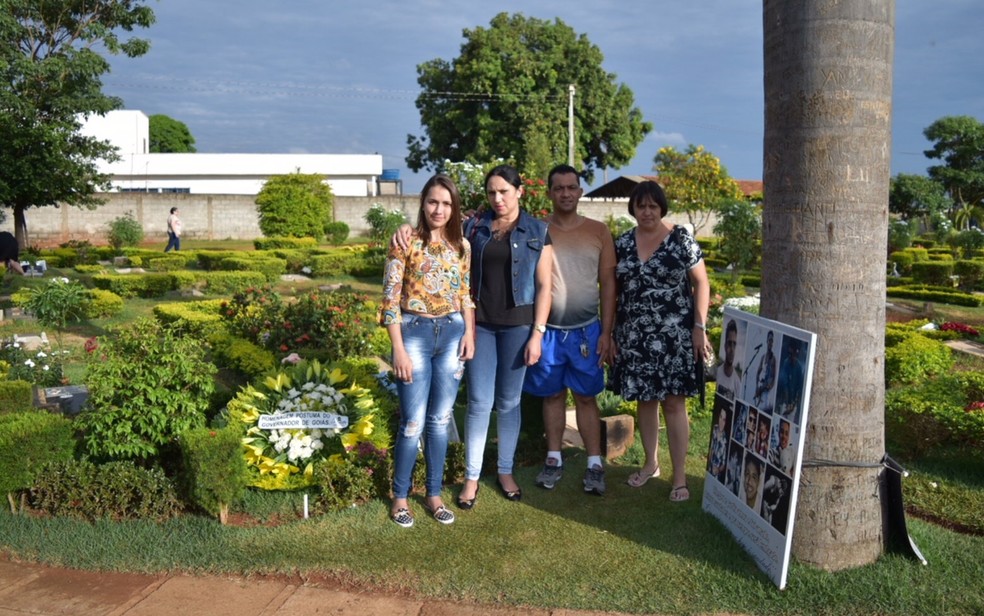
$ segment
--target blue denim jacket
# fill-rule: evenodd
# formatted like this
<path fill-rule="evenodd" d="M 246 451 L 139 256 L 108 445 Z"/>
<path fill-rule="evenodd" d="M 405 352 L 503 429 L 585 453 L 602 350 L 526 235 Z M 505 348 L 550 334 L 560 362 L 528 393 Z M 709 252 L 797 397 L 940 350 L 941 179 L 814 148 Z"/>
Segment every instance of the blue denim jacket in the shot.
<path fill-rule="evenodd" d="M 547 222 L 532 217 L 521 209 L 519 220 L 510 235 L 512 259 L 512 291 L 514 306 L 533 305 L 535 297 L 535 271 L 546 241 Z M 491 227 L 494 217 L 492 212 L 487 212 L 467 220 L 464 227 L 464 234 L 471 244 L 472 250 L 471 288 L 475 300 L 480 301 L 482 269 L 481 265 L 484 249 L 492 235 Z"/>

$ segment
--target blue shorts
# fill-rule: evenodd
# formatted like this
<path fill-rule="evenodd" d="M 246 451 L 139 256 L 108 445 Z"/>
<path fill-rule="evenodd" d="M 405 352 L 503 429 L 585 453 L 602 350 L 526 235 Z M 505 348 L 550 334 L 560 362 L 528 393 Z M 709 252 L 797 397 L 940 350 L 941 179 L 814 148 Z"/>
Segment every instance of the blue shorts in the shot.
<path fill-rule="evenodd" d="M 584 327 L 572 329 L 557 329 L 548 326 L 542 340 L 542 352 L 538 363 L 527 367 L 523 391 L 534 396 L 547 397 L 560 393 L 565 387 L 579 395 L 592 396 L 599 394 L 604 388 L 604 368 L 599 365 L 600 357 L 596 351 L 601 331 L 600 322 L 597 320 Z M 582 343 L 587 350 L 587 358 L 582 353 Z"/>

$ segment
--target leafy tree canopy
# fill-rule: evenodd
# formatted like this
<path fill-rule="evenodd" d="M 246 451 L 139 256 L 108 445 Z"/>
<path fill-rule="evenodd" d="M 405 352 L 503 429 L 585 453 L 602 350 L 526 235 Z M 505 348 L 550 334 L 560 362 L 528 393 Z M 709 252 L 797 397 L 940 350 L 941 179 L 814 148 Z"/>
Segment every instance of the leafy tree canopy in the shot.
<path fill-rule="evenodd" d="M 984 123 L 971 116 L 948 116 L 939 119 L 924 130 L 924 136 L 930 141 L 935 142 L 932 148 L 924 152 L 928 158 L 942 160 L 944 164 L 929 167 L 928 172 L 930 177 L 940 182 L 949 193 L 955 204 L 967 204 L 974 207 L 979 206 L 984 202 Z"/>
<path fill-rule="evenodd" d="M 195 140 L 186 124 L 163 114 L 157 114 L 149 116 L 149 152 L 154 153 L 196 153 Z"/>
<path fill-rule="evenodd" d="M 120 37 L 138 27 L 149 27 L 154 21 L 154 13 L 139 0 L 93 0 L 87 3 L 68 0 L 0 0 L 0 144 L 0 206 L 13 209 L 16 234 L 22 247 L 26 240 L 26 208 L 64 204 L 94 208 L 100 201 L 95 194 L 95 188 L 108 186 L 108 177 L 98 173 L 96 163 L 99 159 L 116 160 L 115 148 L 107 142 L 78 134 L 82 117 L 103 113 L 123 106 L 120 100 L 102 93 L 101 76 L 109 70 L 109 64 L 94 48 L 100 48 L 108 53 L 137 57 L 147 52 L 150 43 L 141 39 Z"/>
<path fill-rule="evenodd" d="M 264 185 L 256 199 L 259 216 L 259 227 L 266 237 L 312 237 L 318 239 L 324 237 L 326 224 L 332 221 L 334 197 L 330 187 L 324 181 L 324 177 L 317 174 L 305 174 L 298 172 L 271 177 Z"/>
<path fill-rule="evenodd" d="M 722 204 L 743 200 L 744 196 L 739 185 L 729 174 L 718 158 L 701 146 L 690 144 L 686 151 L 681 152 L 670 146 L 662 147 L 655 156 L 653 169 L 659 177 L 659 183 L 664 189 L 671 208 L 679 209 L 686 213 L 696 235 L 701 228 L 706 225 L 710 217 Z"/>
<path fill-rule="evenodd" d="M 942 184 L 926 176 L 900 173 L 890 180 L 889 203 L 890 212 L 899 215 L 902 219 L 909 220 L 933 215 L 948 210 L 952 204 Z"/>
<path fill-rule="evenodd" d="M 417 66 L 418 82 L 422 89 L 416 103 L 426 135 L 408 135 L 408 166 L 416 172 L 422 169 L 439 170 L 445 159 L 481 164 L 501 157 L 513 161 L 529 177 L 543 177 L 552 165 L 568 159 L 568 89 L 572 83 L 576 89 L 574 109 L 576 158 L 583 167 L 584 177 L 590 180 L 596 169 L 617 168 L 630 162 L 639 143 L 652 128 L 634 105 L 633 93 L 602 68 L 603 55 L 599 49 L 559 19 L 549 21 L 502 13 L 493 18 L 488 28 L 465 29 L 460 55 L 451 62 L 438 58 Z"/>

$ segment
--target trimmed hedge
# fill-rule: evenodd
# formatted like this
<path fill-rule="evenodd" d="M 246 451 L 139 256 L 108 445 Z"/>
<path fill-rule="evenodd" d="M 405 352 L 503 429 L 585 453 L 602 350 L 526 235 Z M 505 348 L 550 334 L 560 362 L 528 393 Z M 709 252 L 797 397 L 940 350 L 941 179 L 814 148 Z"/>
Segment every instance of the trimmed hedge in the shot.
<path fill-rule="evenodd" d="M 33 384 L 27 381 L 19 380 L 0 380 L 0 415 L 13 413 L 26 412 L 32 410 L 33 406 Z"/>
<path fill-rule="evenodd" d="M 896 298 L 932 302 L 936 302 L 971 307 L 978 307 L 984 305 L 984 297 L 960 292 L 955 290 L 923 285 L 909 285 L 898 287 L 891 287 L 886 289 L 887 296 Z"/>
<path fill-rule="evenodd" d="M 218 262 L 218 269 L 222 271 L 235 271 L 258 272 L 262 273 L 268 282 L 273 282 L 286 272 L 287 266 L 287 260 L 274 257 L 238 256 L 224 259 Z"/>
<path fill-rule="evenodd" d="M 254 246 L 256 250 L 293 249 L 304 249 L 318 247 L 318 242 L 315 238 L 309 237 L 270 237 L 268 238 L 259 238 L 254 240 Z"/>
<path fill-rule="evenodd" d="M 176 302 L 162 303 L 154 306 L 153 313 L 158 322 L 170 329 L 203 338 L 218 328 L 223 328 L 221 317 L 219 313 L 223 300 L 215 299 L 190 302 Z"/>
<path fill-rule="evenodd" d="M 947 261 L 923 261 L 913 263 L 911 270 L 912 276 L 917 282 L 929 285 L 945 287 L 946 286 L 952 286 L 952 278 L 954 267 L 952 257 Z"/>
<path fill-rule="evenodd" d="M 170 274 L 164 273 L 151 273 L 149 274 L 101 274 L 92 276 L 92 283 L 97 288 L 112 292 L 122 298 L 131 298 L 135 297 L 150 298 L 159 297 L 178 288 L 176 278 Z"/>
<path fill-rule="evenodd" d="M 933 340 L 915 331 L 903 336 L 898 343 L 885 349 L 885 376 L 887 385 L 910 384 L 941 376 L 948 373 L 952 369 L 954 362 L 950 348 L 940 341 Z"/>
<path fill-rule="evenodd" d="M 213 360 L 218 366 L 235 370 L 246 376 L 249 380 L 253 380 L 276 367 L 276 359 L 273 353 L 246 340 L 223 331 L 219 331 L 209 335 L 208 340 L 212 348 Z"/>
<path fill-rule="evenodd" d="M 230 295 L 238 291 L 249 287 L 258 286 L 262 286 L 266 281 L 266 277 L 263 273 L 255 271 L 209 271 L 204 275 L 206 292 L 217 295 Z"/>
<path fill-rule="evenodd" d="M 222 429 L 201 428 L 189 430 L 181 434 L 179 438 L 188 493 L 192 502 L 207 512 L 218 517 L 222 524 L 226 524 L 229 505 L 240 500 L 245 492 L 248 480 L 247 469 L 239 430 L 229 427 Z"/>
<path fill-rule="evenodd" d="M 88 289 L 89 300 L 84 307 L 84 316 L 89 319 L 111 317 L 122 313 L 124 306 L 124 302 L 122 298 L 111 291 L 96 288 L 94 289 Z"/>
<path fill-rule="evenodd" d="M 13 508 L 13 493 L 30 488 L 44 465 L 49 463 L 70 460 L 74 454 L 75 444 L 72 421 L 62 415 L 39 411 L 29 411 L 0 415 L 0 493 L 6 493 Z"/>

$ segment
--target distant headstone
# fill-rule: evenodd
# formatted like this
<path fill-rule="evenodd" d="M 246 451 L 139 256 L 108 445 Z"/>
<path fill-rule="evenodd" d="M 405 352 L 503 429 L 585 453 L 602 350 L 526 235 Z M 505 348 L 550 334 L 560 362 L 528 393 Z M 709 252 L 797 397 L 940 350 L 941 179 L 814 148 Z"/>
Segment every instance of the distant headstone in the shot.
<path fill-rule="evenodd" d="M 45 388 L 39 391 L 39 406 L 48 406 L 57 405 L 61 412 L 67 415 L 76 415 L 80 413 L 88 397 L 89 393 L 87 389 L 84 385 L 72 385 L 48 388 Z"/>

